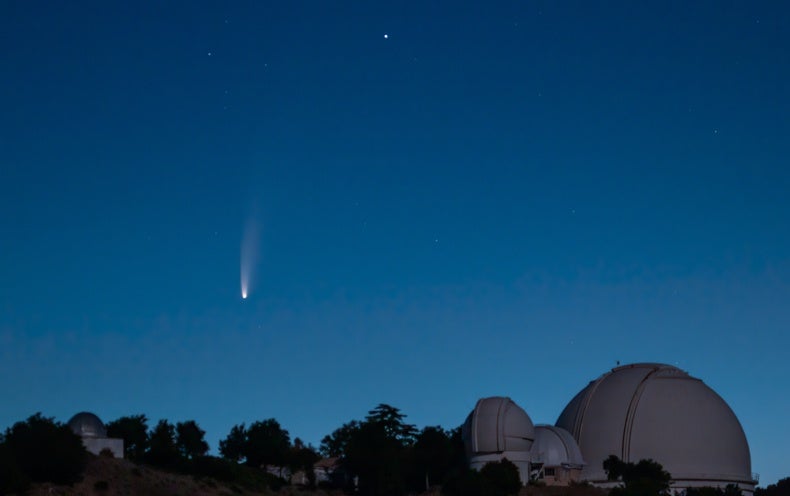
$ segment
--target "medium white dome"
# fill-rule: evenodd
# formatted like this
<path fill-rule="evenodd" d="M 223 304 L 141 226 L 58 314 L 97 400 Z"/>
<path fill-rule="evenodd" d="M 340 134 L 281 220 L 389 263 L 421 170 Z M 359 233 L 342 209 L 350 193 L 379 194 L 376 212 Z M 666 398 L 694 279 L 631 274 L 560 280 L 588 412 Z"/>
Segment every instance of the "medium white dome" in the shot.
<path fill-rule="evenodd" d="M 517 467 L 521 481 L 525 484 L 530 480 L 530 449 L 535 438 L 535 428 L 528 414 L 508 397 L 487 397 L 479 400 L 461 428 L 470 468 L 481 470 L 487 463 L 499 461 L 506 458 Z"/>
<path fill-rule="evenodd" d="M 525 411 L 509 398 L 505 397 L 489 397 L 478 400 L 474 409 L 468 416 L 462 428 L 462 432 L 467 452 L 471 455 L 490 453 L 514 452 L 528 452 L 535 438 L 535 431 L 533 423 Z"/>
<path fill-rule="evenodd" d="M 754 487 L 748 443 L 738 419 L 724 400 L 703 382 L 674 367 L 662 364 L 640 363 L 616 368 L 593 381 L 573 398 L 558 418 L 556 425 L 569 431 L 576 441 L 587 464 L 582 473 L 583 479 L 596 483 L 607 482 L 602 463 L 608 456 L 615 455 L 627 462 L 636 462 L 642 459 L 654 459 L 670 472 L 675 487 L 707 485 L 714 487 L 736 482 L 747 490 Z"/>

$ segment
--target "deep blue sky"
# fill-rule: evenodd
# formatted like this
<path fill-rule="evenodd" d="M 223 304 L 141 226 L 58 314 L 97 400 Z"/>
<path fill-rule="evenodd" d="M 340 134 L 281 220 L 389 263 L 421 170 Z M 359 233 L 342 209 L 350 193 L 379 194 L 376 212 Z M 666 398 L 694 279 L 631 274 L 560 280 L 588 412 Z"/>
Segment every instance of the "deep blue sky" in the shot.
<path fill-rule="evenodd" d="M 589 381 L 620 362 L 657 361 L 678 365 L 719 391 L 742 421 L 763 486 L 787 475 L 790 301 L 790 3 L 748 2 L 343 2 L 63 2 L 4 1 L 0 11 L 0 428 L 40 411 L 64 421 L 79 410 L 91 410 L 106 420 L 140 412 L 174 421 L 196 418 L 214 449 L 235 423 L 275 417 L 294 435 L 313 442 L 383 401 L 401 408 L 416 425 L 457 426 L 481 395 L 511 395 L 537 422 L 553 423 L 567 401 Z M 240 242 L 247 221 L 259 225 L 259 262 L 249 299 L 239 297 Z"/>

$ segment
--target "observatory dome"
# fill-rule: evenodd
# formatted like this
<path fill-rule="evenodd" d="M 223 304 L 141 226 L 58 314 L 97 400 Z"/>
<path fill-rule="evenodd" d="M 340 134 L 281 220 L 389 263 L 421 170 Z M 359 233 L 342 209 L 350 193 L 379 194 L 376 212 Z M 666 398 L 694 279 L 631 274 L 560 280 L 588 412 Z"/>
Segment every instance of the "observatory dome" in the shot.
<path fill-rule="evenodd" d="M 580 450 L 576 442 L 569 432 L 562 428 L 543 424 L 535 426 L 535 440 L 531 450 L 533 463 L 542 463 L 547 466 L 565 466 L 577 468 L 583 468 L 584 461 Z"/>
<path fill-rule="evenodd" d="M 102 421 L 95 414 L 88 412 L 81 412 L 76 414 L 69 420 L 68 425 L 74 433 L 84 438 L 86 437 L 93 438 L 106 438 L 107 434 L 106 429 Z"/>
<path fill-rule="evenodd" d="M 530 480 L 530 449 L 535 438 L 535 428 L 528 414 L 508 397 L 489 397 L 478 400 L 473 411 L 469 414 L 462 428 L 462 435 L 471 468 L 479 470 L 490 462 L 495 462 L 505 458 L 515 464 L 523 484 Z"/>
<path fill-rule="evenodd" d="M 742 427 L 734 413 L 723 399 L 703 382 L 672 366 L 652 363 L 639 363 L 616 368 L 591 382 L 574 397 L 559 416 L 555 425 L 569 431 L 577 442 L 586 463 L 582 473 L 583 479 L 593 483 L 605 483 L 607 479 L 601 463 L 612 453 L 624 461 L 633 462 L 648 458 L 657 461 L 671 474 L 674 487 L 717 486 L 735 483 L 748 491 L 754 490 L 749 447 Z"/>
<path fill-rule="evenodd" d="M 535 430 L 531 420 L 525 411 L 509 398 L 505 397 L 489 397 L 478 400 L 474 409 L 468 416 L 462 429 L 466 447 L 469 454 L 499 453 L 507 451 L 529 451 L 535 437 Z"/>

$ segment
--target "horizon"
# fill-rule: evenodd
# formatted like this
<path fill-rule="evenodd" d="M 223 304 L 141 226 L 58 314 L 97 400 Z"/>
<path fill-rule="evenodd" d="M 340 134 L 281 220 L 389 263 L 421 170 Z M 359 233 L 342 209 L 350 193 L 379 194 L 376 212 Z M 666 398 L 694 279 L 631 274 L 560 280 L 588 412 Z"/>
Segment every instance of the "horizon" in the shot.
<path fill-rule="evenodd" d="M 166 420 L 174 425 L 179 422 L 183 422 L 193 420 L 197 422 L 199 426 L 203 427 L 200 423 L 199 419 L 193 417 L 176 419 L 164 418 L 158 419 L 149 417 L 143 412 L 136 412 L 132 413 L 127 413 L 120 416 L 126 416 L 140 414 L 146 415 L 149 431 L 155 427 L 156 423 L 160 420 Z M 220 456 L 219 451 L 219 441 L 225 438 L 228 434 L 216 436 L 216 434 L 206 431 L 206 439 L 209 445 L 209 450 L 208 454 L 214 456 Z M 275 418 L 284 430 L 288 431 L 292 443 L 298 438 L 308 446 L 312 446 L 317 451 L 322 443 L 320 438 L 315 442 L 308 440 L 290 431 L 286 425 L 279 419 Z M 88 412 L 86 413 L 96 414 L 105 425 L 119 418 L 107 419 L 103 418 L 95 412 L 85 410 L 76 412 L 65 421 L 55 417 L 55 420 L 66 425 L 72 417 L 78 414 Z M 448 431 L 462 426 L 463 420 L 457 425 L 451 426 L 434 423 L 429 423 L 422 425 L 414 424 L 418 430 L 431 426 L 438 426 Z M 622 363 L 618 361 L 611 369 L 604 372 L 600 375 L 606 374 L 619 368 L 625 368 L 634 365 L 644 364 L 648 362 L 638 362 Z M 331 434 L 336 429 L 342 425 L 353 420 L 362 421 L 368 413 L 372 413 L 369 411 L 352 419 L 347 419 L 326 433 L 325 435 Z M 771 484 L 774 484 L 783 477 L 775 481 L 764 483 L 759 480 L 759 472 L 753 472 L 753 475 L 758 476 L 758 482 L 755 487 L 765 487 Z M 244 424 L 248 426 L 255 421 L 260 421 L 268 419 L 270 417 L 262 417 L 243 422 L 239 422 L 233 425 Z M 535 426 L 542 425 L 555 425 L 554 422 L 547 422 L 537 421 L 530 416 Z M 472 408 L 462 417 L 464 420 L 469 413 L 475 409 L 473 404 Z M 401 411 L 404 414 L 406 423 L 409 424 L 408 417 L 408 413 Z M 371 410 L 380 405 L 371 406 Z M 42 412 L 35 412 L 44 414 L 45 417 L 50 417 Z M 595 381 L 597 378 L 591 379 L 590 383 Z M 497 396 L 510 397 L 506 395 L 495 395 Z M 227 429 L 230 432 L 232 426 Z M 26 419 L 19 419 L 20 422 Z M 659 362 L 649 362 L 653 364 Z M 692 373 L 688 375 L 694 377 Z M 572 398 L 568 400 L 569 404 Z M 529 411 L 525 412 L 529 415 Z M 681 369 L 684 372 L 689 372 Z M 398 407 L 394 405 L 389 405 L 392 406 Z"/>

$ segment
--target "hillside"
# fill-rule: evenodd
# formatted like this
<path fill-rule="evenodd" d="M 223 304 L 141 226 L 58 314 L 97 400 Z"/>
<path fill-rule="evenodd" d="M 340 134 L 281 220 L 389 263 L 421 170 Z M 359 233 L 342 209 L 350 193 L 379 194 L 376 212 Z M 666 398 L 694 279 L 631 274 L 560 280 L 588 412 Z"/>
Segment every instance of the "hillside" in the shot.
<path fill-rule="evenodd" d="M 192 476 L 170 473 L 144 466 L 139 466 L 127 460 L 102 457 L 92 457 L 85 470 L 83 480 L 71 487 L 48 484 L 35 484 L 29 493 L 32 496 L 50 496 L 54 495 L 65 496 L 135 496 L 140 495 L 159 496 L 269 496 L 273 494 L 270 490 L 252 491 L 218 482 L 211 479 L 198 479 Z M 293 494 L 299 494 L 296 490 Z"/>
<path fill-rule="evenodd" d="M 272 496 L 276 494 L 283 496 L 330 496 L 328 492 L 321 490 L 307 490 L 291 486 L 282 488 L 278 493 L 268 489 L 263 489 L 255 491 L 205 478 L 199 478 L 189 475 L 177 474 L 135 464 L 127 460 L 92 456 L 84 472 L 83 480 L 73 486 L 64 486 L 47 483 L 41 484 L 34 484 L 28 494 L 32 496 L 180 496 Z M 520 496 L 606 496 L 606 491 L 596 488 L 580 486 L 572 487 L 541 487 L 530 486 L 521 489 Z M 440 492 L 435 490 L 422 496 L 439 496 Z M 330 494 L 342 495 L 339 491 Z"/>

